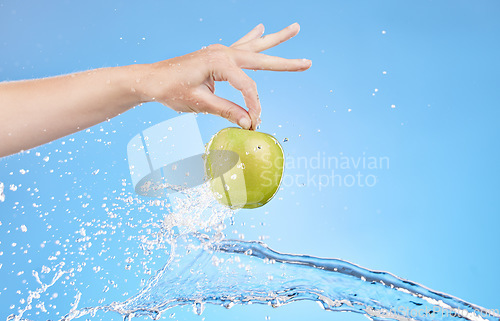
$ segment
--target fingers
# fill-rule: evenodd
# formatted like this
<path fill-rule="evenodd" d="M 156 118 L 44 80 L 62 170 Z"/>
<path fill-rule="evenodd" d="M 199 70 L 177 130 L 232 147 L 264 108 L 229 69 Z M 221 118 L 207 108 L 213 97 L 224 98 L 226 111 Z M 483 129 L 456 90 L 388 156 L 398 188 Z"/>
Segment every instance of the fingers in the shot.
<path fill-rule="evenodd" d="M 313 63 L 307 59 L 289 59 L 252 52 L 243 50 L 233 49 L 232 53 L 234 62 L 242 69 L 262 70 L 283 71 L 303 71 L 308 69 Z"/>
<path fill-rule="evenodd" d="M 217 115 L 227 119 L 232 122 L 238 125 L 244 129 L 250 129 L 252 124 L 250 116 L 246 110 L 240 106 L 230 101 L 220 97 L 208 92 L 205 92 L 200 95 L 200 98 L 204 101 L 205 105 L 205 111 L 211 114 Z"/>
<path fill-rule="evenodd" d="M 248 113 L 250 116 L 251 122 L 251 126 L 249 129 L 256 129 L 260 122 L 261 107 L 258 95 L 256 83 L 241 69 L 234 65 L 229 65 L 224 68 L 221 68 L 215 71 L 214 76 L 215 76 L 214 80 L 219 81 L 228 81 L 233 87 L 241 92 L 244 98 L 245 104 L 248 109 Z"/>
<path fill-rule="evenodd" d="M 258 38 L 250 39 L 246 42 L 239 42 L 239 44 L 234 44 L 231 46 L 241 50 L 245 50 L 255 52 L 260 52 L 265 50 L 276 46 L 288 40 L 297 35 L 300 30 L 300 27 L 298 23 L 294 23 L 278 32 Z"/>
<path fill-rule="evenodd" d="M 262 24 L 260 24 L 258 25 L 248 33 L 230 46 L 232 47 L 237 46 L 252 40 L 257 39 L 263 35 L 264 31 L 264 25 Z"/>

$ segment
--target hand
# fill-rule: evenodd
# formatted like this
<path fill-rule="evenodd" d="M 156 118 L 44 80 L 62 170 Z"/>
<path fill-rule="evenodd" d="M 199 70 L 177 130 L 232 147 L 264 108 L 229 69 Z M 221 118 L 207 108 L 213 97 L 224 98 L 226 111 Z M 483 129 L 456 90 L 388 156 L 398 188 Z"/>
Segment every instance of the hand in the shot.
<path fill-rule="evenodd" d="M 265 28 L 261 23 L 243 37 L 229 47 L 219 44 L 214 44 L 195 52 L 186 55 L 147 65 L 141 76 L 133 90 L 138 90 L 143 102 L 157 101 L 166 105 L 176 111 L 183 112 L 208 113 L 221 116 L 245 129 L 255 130 L 260 123 L 261 107 L 258 95 L 256 83 L 241 69 L 283 71 L 303 71 L 311 67 L 311 61 L 306 59 L 287 59 L 258 53 L 273 47 L 295 36 L 300 31 L 300 26 L 296 23 L 276 33 L 262 37 Z M 215 95 L 215 81 L 227 81 L 243 95 L 247 110 L 230 101 Z"/>
<path fill-rule="evenodd" d="M 37 146 L 89 127 L 116 116 L 143 102 L 158 101 L 178 111 L 209 113 L 222 116 L 246 129 L 256 129 L 260 121 L 261 108 L 255 82 L 241 69 L 285 71 L 302 71 L 311 67 L 311 61 L 304 59 L 287 59 L 260 54 L 259 52 L 275 46 L 295 36 L 299 31 L 299 24 L 294 24 L 276 33 L 261 38 L 264 31 L 263 25 L 259 25 L 231 46 L 213 45 L 190 54 L 152 64 L 136 65 L 97 69 L 63 76 L 21 81 L 0 83 L 0 153 L 1 157 Z M 214 81 L 227 81 L 234 87 L 242 92 L 247 110 L 230 101 L 214 95 Z"/>

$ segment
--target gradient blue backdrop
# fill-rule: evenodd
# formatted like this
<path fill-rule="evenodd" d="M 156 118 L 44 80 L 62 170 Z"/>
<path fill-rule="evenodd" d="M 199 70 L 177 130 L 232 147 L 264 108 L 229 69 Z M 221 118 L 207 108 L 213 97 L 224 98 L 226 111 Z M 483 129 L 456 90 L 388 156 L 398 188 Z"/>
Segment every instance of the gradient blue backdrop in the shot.
<path fill-rule="evenodd" d="M 212 43 L 230 44 L 259 23 L 264 23 L 269 34 L 297 21 L 303 26 L 299 36 L 267 52 L 290 58 L 312 58 L 313 68 L 303 73 L 248 72 L 257 83 L 263 107 L 263 130 L 281 139 L 288 158 L 325 156 L 389 157 L 389 168 L 360 171 L 378 176 L 375 187 L 328 186 L 320 191 L 313 183 L 302 182 L 296 186 L 285 186 L 271 203 L 260 209 L 239 211 L 234 228 L 249 241 L 265 234 L 268 245 L 279 251 L 345 259 L 371 269 L 384 270 L 488 308 L 500 309 L 499 249 L 499 145 L 500 3 L 496 1 L 221 1 L 49 1 L 0 1 L 0 81 L 50 76 L 101 67 L 153 62 L 194 51 Z M 125 147 L 130 138 L 151 125 L 178 115 L 160 104 L 146 104 L 108 122 L 20 155 L 0 159 L 0 181 L 6 184 L 6 201 L 0 204 L 0 319 L 15 311 L 29 291 L 38 288 L 30 272 L 63 260 L 49 261 L 47 257 L 62 249 L 56 242 L 74 244 L 80 222 L 107 219 L 102 203 L 111 206 L 120 191 L 132 192 Z M 139 252 L 137 241 L 126 241 L 126 234 L 116 234 L 104 245 L 95 243 L 86 255 L 66 255 L 66 268 L 84 261 L 88 263 L 75 286 L 83 292 L 82 305 L 94 305 L 105 296 L 105 303 L 125 298 L 123 292 L 135 293 L 148 275 L 124 270 L 125 252 Z M 190 307 L 172 309 L 177 320 L 263 320 L 268 316 L 273 320 L 364 320 L 360 315 L 325 312 L 312 302 L 300 302 L 276 309 L 265 306 L 236 306 L 230 310 L 209 305 L 201 317 L 193 314 Z M 204 114 L 197 119 L 205 142 L 218 130 L 229 125 L 228 121 Z M 73 286 L 67 284 L 59 290 L 59 305 L 48 308 L 53 319 L 69 311 Z M 217 84 L 217 94 L 243 104 L 240 94 L 225 84 Z M 329 175 L 332 168 L 309 169 L 311 175 Z M 106 293 L 101 292 L 112 279 L 120 285 Z M 307 169 L 287 169 L 287 175 L 306 174 Z M 98 314 L 104 320 L 121 320 L 116 314 Z M 147 220 L 149 214 L 143 211 L 127 215 Z M 343 175 L 356 174 L 357 170 L 336 171 Z M 93 266 L 103 266 L 103 271 L 94 274 Z M 97 255 L 101 248 L 108 248 L 106 255 Z M 8 189 L 11 184 L 19 186 L 16 192 Z M 20 229 L 22 223 L 29 229 L 25 234 Z M 160 259 L 152 269 L 162 267 Z"/>

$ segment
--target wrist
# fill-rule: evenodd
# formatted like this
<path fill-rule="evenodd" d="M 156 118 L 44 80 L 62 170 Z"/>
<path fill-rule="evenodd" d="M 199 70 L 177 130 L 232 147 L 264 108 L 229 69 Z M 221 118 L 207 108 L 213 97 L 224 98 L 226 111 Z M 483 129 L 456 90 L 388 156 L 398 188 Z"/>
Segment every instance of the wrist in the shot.
<path fill-rule="evenodd" d="M 146 84 L 147 80 L 150 76 L 150 64 L 136 64 L 120 67 L 116 67 L 120 69 L 119 75 L 122 91 L 125 97 L 129 97 L 130 101 L 135 105 L 144 103 L 154 101 L 154 97 L 148 94 Z"/>

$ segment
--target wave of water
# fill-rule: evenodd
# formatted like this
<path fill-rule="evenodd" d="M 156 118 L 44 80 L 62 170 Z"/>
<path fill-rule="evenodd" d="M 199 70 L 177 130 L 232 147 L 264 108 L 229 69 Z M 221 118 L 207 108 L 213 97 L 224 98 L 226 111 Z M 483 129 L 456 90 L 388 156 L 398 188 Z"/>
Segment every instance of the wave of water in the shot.
<path fill-rule="evenodd" d="M 195 189 L 179 190 L 180 194 L 176 196 L 171 213 L 167 214 L 154 224 L 159 230 L 152 238 L 141 238 L 141 245 L 149 249 L 170 247 L 169 261 L 150 278 L 137 294 L 124 301 L 96 307 L 78 308 L 81 293 L 77 293 L 69 313 L 59 320 L 70 321 L 100 311 L 120 313 L 126 321 L 137 316 L 147 316 L 158 320 L 165 311 L 177 306 L 192 305 L 195 313 L 202 314 L 205 304 L 214 304 L 229 308 L 237 304 L 264 304 L 276 307 L 296 301 L 309 300 L 318 302 L 324 309 L 332 311 L 348 311 L 363 314 L 373 320 L 495 320 L 500 321 L 500 312 L 486 309 L 440 292 L 434 291 L 411 281 L 404 280 L 386 272 L 373 271 L 339 259 L 325 259 L 311 256 L 287 254 L 276 252 L 263 243 L 224 239 L 224 222 L 235 213 L 231 210 L 218 204 L 205 185 Z M 23 315 L 40 296 L 52 286 L 65 272 L 61 267 L 50 284 L 43 284 L 33 270 L 33 275 L 41 286 L 38 290 L 30 291 L 26 307 L 17 314 L 9 316 L 7 320 L 24 320 Z M 143 203 L 128 197 L 124 202 L 129 205 L 137 202 L 142 207 Z"/>
<path fill-rule="evenodd" d="M 214 241 L 200 234 L 191 234 L 182 237 L 177 243 L 168 263 L 151 278 L 139 293 L 123 302 L 116 302 L 106 306 L 76 310 L 66 316 L 61 320 L 69 320 L 89 314 L 93 314 L 99 310 L 113 311 L 124 315 L 126 320 L 136 316 L 148 316 L 155 320 L 160 318 L 162 313 L 171 308 L 182 305 L 193 305 L 193 311 L 201 315 L 205 304 L 215 304 L 229 308 L 236 304 L 266 304 L 274 307 L 300 300 L 308 300 L 317 301 L 324 309 L 334 311 L 349 311 L 363 314 L 373 320 L 500 320 L 499 311 L 492 311 L 461 300 L 452 296 L 429 289 L 416 283 L 399 278 L 387 272 L 373 271 L 339 259 L 324 259 L 310 256 L 285 254 L 274 251 L 262 243 L 233 240 Z"/>

